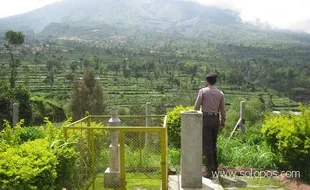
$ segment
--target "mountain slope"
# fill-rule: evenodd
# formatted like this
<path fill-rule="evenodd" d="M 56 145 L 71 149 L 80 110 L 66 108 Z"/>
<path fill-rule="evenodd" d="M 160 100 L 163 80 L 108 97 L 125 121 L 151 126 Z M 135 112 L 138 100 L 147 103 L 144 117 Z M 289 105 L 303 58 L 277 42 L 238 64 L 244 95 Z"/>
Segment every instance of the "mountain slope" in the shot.
<path fill-rule="evenodd" d="M 140 28 L 145 27 L 161 30 L 169 28 L 177 24 L 194 19 L 214 20 L 215 21 L 228 23 L 237 19 L 237 15 L 233 15 L 231 11 L 227 13 L 220 9 L 213 7 L 204 7 L 196 3 L 168 0 L 158 0 L 154 1 L 140 0 L 106 0 L 102 1 L 98 0 L 90 0 L 86 1 L 80 0 L 64 0 L 31 12 L 24 14 L 3 19 L 0 19 L 0 24 L 2 29 L 6 29 L 10 28 L 17 29 L 32 29 L 38 32 L 52 22 L 62 23 L 79 22 L 92 22 L 103 23 L 111 25 L 120 25 Z"/>
<path fill-rule="evenodd" d="M 101 32 L 105 33 L 105 37 L 123 32 L 126 36 L 126 30 L 131 31 L 150 30 L 184 36 L 192 38 L 205 39 L 231 43 L 232 42 L 238 43 L 250 40 L 256 43 L 269 42 L 270 39 L 276 41 L 293 40 L 296 44 L 305 40 L 310 41 L 309 35 L 305 35 L 301 38 L 296 34 L 285 32 L 276 32 L 269 30 L 264 30 L 249 24 L 242 23 L 237 12 L 222 9 L 215 7 L 207 7 L 191 2 L 185 2 L 181 0 L 83 0 L 64 0 L 28 13 L 3 19 L 0 19 L 0 33 L 12 29 L 30 33 L 33 29 L 36 33 L 43 31 L 41 36 L 68 37 L 85 37 L 92 38 L 94 35 L 96 40 L 101 38 L 91 32 L 100 28 Z M 79 29 L 81 27 L 83 35 L 80 34 Z"/>

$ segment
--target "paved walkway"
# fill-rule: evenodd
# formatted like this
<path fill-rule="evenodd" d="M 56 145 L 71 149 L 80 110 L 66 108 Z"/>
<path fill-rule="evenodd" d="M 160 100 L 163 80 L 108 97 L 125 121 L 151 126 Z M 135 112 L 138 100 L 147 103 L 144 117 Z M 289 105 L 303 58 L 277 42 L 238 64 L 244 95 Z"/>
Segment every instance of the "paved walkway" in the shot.
<path fill-rule="evenodd" d="M 185 189 L 181 188 L 181 176 L 179 175 L 172 175 L 174 176 L 169 176 L 168 181 L 168 189 L 171 190 L 200 190 L 200 189 L 196 189 L 186 188 Z M 206 178 L 202 178 L 203 180 L 203 189 L 202 187 L 201 190 L 224 190 L 222 186 L 221 186 L 219 181 L 218 178 L 215 178 L 211 180 Z"/>

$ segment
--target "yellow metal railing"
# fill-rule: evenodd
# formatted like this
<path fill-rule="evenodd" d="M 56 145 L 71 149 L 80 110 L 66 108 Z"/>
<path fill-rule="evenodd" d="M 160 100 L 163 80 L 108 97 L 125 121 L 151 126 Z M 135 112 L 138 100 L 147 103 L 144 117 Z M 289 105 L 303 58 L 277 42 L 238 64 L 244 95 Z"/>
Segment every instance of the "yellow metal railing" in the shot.
<path fill-rule="evenodd" d="M 126 189 L 126 165 L 125 167 L 126 159 L 125 150 L 127 146 L 125 140 L 126 138 L 125 133 L 158 133 L 160 140 L 160 166 L 161 189 L 166 190 L 168 186 L 168 179 L 167 150 L 168 144 L 166 123 L 167 125 L 167 116 L 163 115 L 131 116 L 118 116 L 122 121 L 128 119 L 133 122 L 135 118 L 138 125 L 130 126 L 118 126 L 114 127 L 104 126 L 99 126 L 94 124 L 94 121 L 101 122 L 106 122 L 112 116 L 102 115 L 90 115 L 82 119 L 72 123 L 64 127 L 64 136 L 67 141 L 69 140 L 70 132 L 74 133 L 79 132 L 79 134 L 86 136 L 87 141 L 86 143 L 88 148 L 86 149 L 90 152 L 91 162 L 91 184 L 92 190 L 101 189 L 103 188 L 97 187 L 95 182 L 98 171 L 96 171 L 96 164 L 98 164 L 97 159 L 101 159 L 100 156 L 95 154 L 95 131 L 103 131 L 107 132 L 112 131 L 119 131 L 119 146 L 120 167 L 121 189 Z M 147 127 L 143 126 L 143 121 L 147 118 L 160 119 L 163 126 L 153 126 Z M 140 150 L 140 163 L 142 158 L 142 153 Z"/>

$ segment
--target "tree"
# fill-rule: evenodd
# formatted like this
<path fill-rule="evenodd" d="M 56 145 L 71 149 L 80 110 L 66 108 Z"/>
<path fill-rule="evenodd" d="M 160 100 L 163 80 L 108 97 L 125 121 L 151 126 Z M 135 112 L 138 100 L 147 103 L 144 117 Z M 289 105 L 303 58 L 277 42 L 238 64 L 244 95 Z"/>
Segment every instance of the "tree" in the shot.
<path fill-rule="evenodd" d="M 56 59 L 56 55 L 53 59 L 48 59 L 46 63 L 46 67 L 48 71 L 47 74 L 47 76 L 44 82 L 47 83 L 49 83 L 51 88 L 52 89 L 54 85 L 54 79 L 56 71 L 56 70 L 60 70 L 61 68 L 61 63 L 60 59 Z"/>
<path fill-rule="evenodd" d="M 9 31 L 5 33 L 5 41 L 4 45 L 8 52 L 9 52 L 10 58 L 9 65 L 11 69 L 10 78 L 9 77 L 10 84 L 12 88 L 15 88 L 16 84 L 17 73 L 17 69 L 21 64 L 19 59 L 18 58 L 14 58 L 13 49 L 13 48 L 18 46 L 24 43 L 24 35 L 20 32 L 16 32 L 12 30 Z"/>
<path fill-rule="evenodd" d="M 30 94 L 28 90 L 22 86 L 20 84 L 18 87 L 14 88 L 10 88 L 10 87 L 6 82 L 2 81 L 0 81 L 0 108 L 1 106 L 0 113 L 0 128 L 2 125 L 4 120 L 12 121 L 12 111 L 13 103 L 19 103 L 19 118 L 25 120 L 25 124 L 28 125 L 32 122 L 32 108 L 30 100 Z"/>
<path fill-rule="evenodd" d="M 227 82 L 230 84 L 235 85 L 242 85 L 244 81 L 244 77 L 242 73 L 239 71 L 230 71 L 228 74 L 227 78 Z"/>
<path fill-rule="evenodd" d="M 87 111 L 91 114 L 102 114 L 104 111 L 106 107 L 105 100 L 105 96 L 103 90 L 98 81 L 98 80 L 95 79 L 95 75 L 93 70 L 86 70 L 83 76 L 82 81 L 76 82 L 73 87 L 71 106 L 73 120 L 77 120 L 85 116 L 86 111 Z"/>

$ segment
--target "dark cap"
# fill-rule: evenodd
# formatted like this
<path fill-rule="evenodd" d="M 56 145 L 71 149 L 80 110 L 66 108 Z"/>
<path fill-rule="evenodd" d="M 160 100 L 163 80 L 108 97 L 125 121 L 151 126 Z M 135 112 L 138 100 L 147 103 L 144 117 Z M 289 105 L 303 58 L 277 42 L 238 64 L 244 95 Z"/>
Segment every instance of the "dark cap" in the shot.
<path fill-rule="evenodd" d="M 210 85 L 214 85 L 216 83 L 217 79 L 217 75 L 213 73 L 211 73 L 206 76 L 206 80 Z"/>
<path fill-rule="evenodd" d="M 218 75 L 214 73 L 210 73 L 205 77 L 208 78 L 216 78 L 217 76 Z"/>

